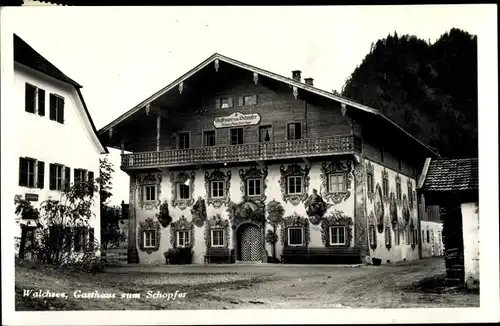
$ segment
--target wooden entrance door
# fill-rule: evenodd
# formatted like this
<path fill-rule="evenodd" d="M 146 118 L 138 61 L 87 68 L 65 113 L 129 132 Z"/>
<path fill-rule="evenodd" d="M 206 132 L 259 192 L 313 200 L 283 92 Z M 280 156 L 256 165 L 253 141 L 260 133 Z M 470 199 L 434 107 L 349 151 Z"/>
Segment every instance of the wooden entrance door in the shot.
<path fill-rule="evenodd" d="M 242 261 L 260 261 L 262 253 L 262 236 L 260 228 L 257 226 L 252 224 L 248 224 L 241 227 L 240 234 L 239 248 L 240 248 L 240 256 Z"/>

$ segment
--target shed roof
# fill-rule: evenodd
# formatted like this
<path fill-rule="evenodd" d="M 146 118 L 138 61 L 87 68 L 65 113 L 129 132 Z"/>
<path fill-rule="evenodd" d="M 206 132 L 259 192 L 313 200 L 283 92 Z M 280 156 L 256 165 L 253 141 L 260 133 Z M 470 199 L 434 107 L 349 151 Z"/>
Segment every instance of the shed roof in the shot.
<path fill-rule="evenodd" d="M 435 160 L 427 159 L 419 184 L 419 188 L 425 192 L 455 192 L 479 191 L 478 162 L 478 158 L 461 158 L 459 159 L 439 159 Z"/>

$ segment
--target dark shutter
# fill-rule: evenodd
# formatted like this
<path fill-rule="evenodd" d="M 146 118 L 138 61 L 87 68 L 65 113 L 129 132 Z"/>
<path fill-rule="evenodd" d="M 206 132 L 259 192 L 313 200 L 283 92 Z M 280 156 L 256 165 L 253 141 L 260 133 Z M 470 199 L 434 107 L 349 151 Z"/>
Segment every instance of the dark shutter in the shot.
<path fill-rule="evenodd" d="M 64 122 L 64 105 L 65 103 L 63 98 L 60 98 L 58 102 L 60 102 L 57 104 L 59 104 L 57 109 L 58 111 L 58 122 L 63 124 Z"/>
<path fill-rule="evenodd" d="M 81 242 L 82 228 L 80 227 L 75 227 L 74 230 L 74 238 L 73 236 L 74 242 L 74 250 L 75 252 L 79 252 L 81 248 Z"/>
<path fill-rule="evenodd" d="M 70 167 L 65 167 L 64 176 L 64 185 L 66 188 L 70 186 L 70 181 L 71 171 Z"/>
<path fill-rule="evenodd" d="M 252 102 L 254 105 L 257 104 L 257 95 L 252 95 Z"/>
<path fill-rule="evenodd" d="M 51 190 L 55 190 L 56 188 L 56 166 L 53 164 L 49 164 L 49 189 Z"/>
<path fill-rule="evenodd" d="M 238 100 L 237 105 L 239 106 L 243 106 L 244 102 L 243 104 L 243 97 L 238 97 Z"/>
<path fill-rule="evenodd" d="M 30 84 L 26 83 L 25 90 L 25 110 L 26 112 L 35 113 L 35 100 L 36 88 Z"/>
<path fill-rule="evenodd" d="M 302 124 L 300 123 L 296 123 L 295 126 L 295 139 L 302 139 Z"/>
<path fill-rule="evenodd" d="M 82 236 L 81 234 L 82 240 L 82 245 L 81 245 L 84 250 L 87 249 L 88 243 L 89 228 L 87 227 L 83 227 L 82 230 Z"/>
<path fill-rule="evenodd" d="M 45 90 L 41 89 L 38 89 L 38 114 L 41 116 L 45 116 Z"/>
<path fill-rule="evenodd" d="M 28 179 L 27 168 L 27 160 L 23 158 L 20 158 L 19 169 L 19 185 L 22 186 L 27 186 Z"/>
<path fill-rule="evenodd" d="M 221 100 L 220 98 L 216 98 L 215 101 L 215 108 L 217 109 L 221 108 Z"/>
<path fill-rule="evenodd" d="M 50 109 L 49 116 L 50 120 L 56 120 L 56 98 L 54 94 L 50 94 L 49 97 L 49 105 Z"/>
<path fill-rule="evenodd" d="M 42 161 L 38 161 L 37 164 L 37 188 L 43 189 L 44 187 L 44 162 Z"/>
<path fill-rule="evenodd" d="M 228 106 L 229 108 L 233 107 L 233 99 L 234 98 L 230 97 L 228 99 Z"/>
<path fill-rule="evenodd" d="M 66 227 L 64 232 L 65 234 L 65 247 L 67 250 L 71 250 L 72 240 L 73 240 L 72 237 L 73 236 L 72 229 L 71 227 Z"/>
<path fill-rule="evenodd" d="M 88 171 L 88 181 L 90 182 L 92 181 L 93 183 L 94 177 L 94 172 L 90 171 Z"/>

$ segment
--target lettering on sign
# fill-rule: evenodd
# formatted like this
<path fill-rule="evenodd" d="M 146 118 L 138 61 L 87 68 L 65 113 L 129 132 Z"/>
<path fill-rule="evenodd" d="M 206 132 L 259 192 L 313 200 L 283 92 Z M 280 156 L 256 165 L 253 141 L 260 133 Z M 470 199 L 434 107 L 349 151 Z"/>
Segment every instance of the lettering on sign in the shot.
<path fill-rule="evenodd" d="M 39 197 L 39 195 L 38 194 L 26 193 L 25 196 L 25 200 L 30 201 L 38 201 Z"/>
<path fill-rule="evenodd" d="M 250 114 L 243 114 L 239 112 L 236 112 L 226 117 L 221 117 L 215 118 L 213 123 L 215 128 L 224 128 L 238 126 L 255 125 L 259 123 L 261 119 L 260 115 L 256 113 Z"/>

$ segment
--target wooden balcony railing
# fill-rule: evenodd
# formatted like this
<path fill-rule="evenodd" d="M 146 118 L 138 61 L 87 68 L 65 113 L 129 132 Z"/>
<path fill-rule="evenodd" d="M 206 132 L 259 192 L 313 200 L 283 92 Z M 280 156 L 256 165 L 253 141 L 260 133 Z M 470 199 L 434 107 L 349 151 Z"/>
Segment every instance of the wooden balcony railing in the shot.
<path fill-rule="evenodd" d="M 122 155 L 122 169 L 127 169 L 157 167 L 167 167 L 193 165 L 203 164 L 241 162 L 260 161 L 280 159 L 310 157 L 345 154 L 352 154 L 361 151 L 361 140 L 357 137 L 350 135 L 346 136 L 336 136 L 320 138 L 258 143 L 182 149 L 177 149 L 149 152 L 140 152 Z"/>

